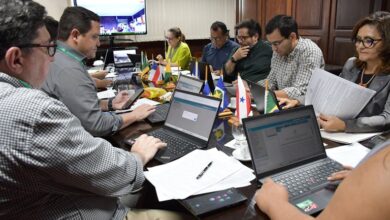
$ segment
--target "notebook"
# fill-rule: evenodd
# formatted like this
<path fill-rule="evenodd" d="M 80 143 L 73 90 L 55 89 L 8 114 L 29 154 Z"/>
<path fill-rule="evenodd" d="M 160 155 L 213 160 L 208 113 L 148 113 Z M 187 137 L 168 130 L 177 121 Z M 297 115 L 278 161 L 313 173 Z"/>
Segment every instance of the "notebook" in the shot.
<path fill-rule="evenodd" d="M 214 121 L 216 117 L 220 104 L 220 100 L 215 98 L 176 89 L 173 95 L 166 120 L 162 127 L 149 133 L 151 135 L 158 138 L 167 143 L 168 146 L 158 151 L 154 158 L 162 163 L 166 163 L 175 160 L 196 149 L 206 148 L 208 143 Z"/>
<path fill-rule="evenodd" d="M 199 93 L 202 89 L 203 85 L 203 81 L 200 80 L 192 77 L 181 75 L 180 74 L 176 87 L 176 89 L 187 91 L 195 93 Z M 164 122 L 167 116 L 169 107 L 171 105 L 168 103 L 164 103 L 166 104 L 159 105 L 156 107 L 156 111 L 147 117 L 147 120 L 151 123 L 159 123 Z"/>
<path fill-rule="evenodd" d="M 255 103 L 257 111 L 262 114 L 264 113 L 265 103 L 265 88 L 258 84 L 250 81 L 247 81 L 247 83 Z M 281 108 L 278 103 L 278 101 L 275 94 L 272 90 L 269 90 L 270 93 L 272 98 L 276 104 L 278 109 L 281 110 Z"/>
<path fill-rule="evenodd" d="M 334 192 L 327 181 L 327 177 L 332 173 L 343 169 L 342 165 L 328 158 L 325 151 L 319 130 L 314 110 L 312 106 L 303 107 L 292 109 L 245 119 L 243 121 L 243 125 L 252 159 L 253 168 L 257 177 L 257 182 L 260 187 L 266 177 L 270 177 L 275 181 L 281 183 L 286 186 L 289 192 L 289 202 L 297 207 L 302 211 L 308 214 L 313 214 L 318 212 L 325 208 L 332 196 Z"/>

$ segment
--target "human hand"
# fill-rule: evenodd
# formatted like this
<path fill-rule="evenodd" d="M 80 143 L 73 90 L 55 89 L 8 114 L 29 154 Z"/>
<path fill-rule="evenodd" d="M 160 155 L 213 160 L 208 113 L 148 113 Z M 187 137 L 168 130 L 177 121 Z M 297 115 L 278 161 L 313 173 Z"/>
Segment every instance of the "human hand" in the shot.
<path fill-rule="evenodd" d="M 136 139 L 135 143 L 132 145 L 131 152 L 135 153 L 139 155 L 140 155 L 142 161 L 144 165 L 150 161 L 154 156 L 156 154 L 158 150 L 166 146 L 166 143 L 163 142 L 159 139 L 152 136 L 149 136 L 145 134 L 142 135 Z"/>
<path fill-rule="evenodd" d="M 279 106 L 283 106 L 282 109 L 287 109 L 295 107 L 299 105 L 300 103 L 299 101 L 294 99 L 284 98 L 279 97 L 277 98 L 278 100 Z"/>
<path fill-rule="evenodd" d="M 164 59 L 162 55 L 160 54 L 159 53 L 156 57 L 157 61 L 162 62 Z"/>
<path fill-rule="evenodd" d="M 317 116 L 317 120 L 321 128 L 322 128 L 326 131 L 337 132 L 341 131 L 345 131 L 346 127 L 346 125 L 344 121 L 335 116 L 331 116 L 320 114 L 318 118 Z"/>
<path fill-rule="evenodd" d="M 348 166 L 344 166 L 344 170 L 339 171 L 331 174 L 327 179 L 329 181 L 337 181 L 345 179 L 351 172 L 353 168 L 354 167 Z"/>
<path fill-rule="evenodd" d="M 242 46 L 244 47 L 239 47 L 233 55 L 234 60 L 238 61 L 239 60 L 243 59 L 243 58 L 247 57 L 250 50 L 250 47 L 248 46 Z"/>
<path fill-rule="evenodd" d="M 126 103 L 130 98 L 127 90 L 123 90 L 119 92 L 113 100 L 112 103 L 112 107 L 116 110 L 118 110 L 123 109 L 123 108 Z"/>
<path fill-rule="evenodd" d="M 144 104 L 143 104 L 139 106 L 132 111 L 131 114 L 134 114 L 136 118 L 137 121 L 140 121 L 144 119 L 150 115 L 150 114 L 154 112 L 156 107 L 152 105 Z"/>
<path fill-rule="evenodd" d="M 97 71 L 93 73 L 89 74 L 94 78 L 101 79 L 101 80 L 105 78 L 105 77 L 108 73 L 108 71 L 106 70 L 101 70 Z"/>
<path fill-rule="evenodd" d="M 285 202 L 288 203 L 288 194 L 287 190 L 283 185 L 276 183 L 272 180 L 273 179 L 268 178 L 264 181 L 264 183 L 260 189 L 256 191 L 255 198 L 256 203 L 259 208 L 260 209 L 267 214 L 269 213 L 272 205 L 276 205 L 277 208 L 279 206 L 277 205 Z"/>

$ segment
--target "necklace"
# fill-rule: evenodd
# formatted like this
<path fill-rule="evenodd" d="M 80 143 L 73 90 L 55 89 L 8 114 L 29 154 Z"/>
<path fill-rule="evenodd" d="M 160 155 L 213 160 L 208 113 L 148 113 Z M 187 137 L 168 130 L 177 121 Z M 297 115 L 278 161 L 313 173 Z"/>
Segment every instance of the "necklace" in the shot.
<path fill-rule="evenodd" d="M 367 88 L 369 83 L 375 78 L 376 74 L 375 72 L 370 79 L 365 83 L 363 82 L 363 78 L 365 71 L 365 67 L 362 72 L 360 81 L 359 85 L 363 87 Z"/>

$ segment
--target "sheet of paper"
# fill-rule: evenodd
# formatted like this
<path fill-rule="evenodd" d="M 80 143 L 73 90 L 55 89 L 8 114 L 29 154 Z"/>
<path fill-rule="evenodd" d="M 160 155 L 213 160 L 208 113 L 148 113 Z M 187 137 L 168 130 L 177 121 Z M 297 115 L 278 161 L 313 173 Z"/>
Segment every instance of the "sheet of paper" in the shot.
<path fill-rule="evenodd" d="M 105 91 L 99 92 L 97 94 L 99 100 L 102 99 L 106 99 L 115 97 L 115 90 L 110 89 Z"/>
<path fill-rule="evenodd" d="M 104 77 L 107 78 L 115 78 L 117 76 L 117 72 L 110 72 Z"/>
<path fill-rule="evenodd" d="M 344 144 L 350 144 L 355 142 L 359 142 L 370 138 L 376 135 L 381 134 L 379 133 L 352 133 L 336 132 L 338 133 L 331 132 L 327 132 L 323 130 L 321 130 L 321 134 L 322 138 L 323 138 L 336 142 Z"/>
<path fill-rule="evenodd" d="M 175 161 L 162 165 L 150 168 L 145 173 L 146 178 L 155 186 L 159 201 L 163 201 L 173 199 L 184 199 L 220 182 L 224 179 L 234 174 L 244 166 L 234 158 L 230 157 L 214 148 L 206 151 L 202 150 L 196 150 Z M 214 162 L 211 165 L 201 178 L 197 179 L 197 177 L 202 170 L 210 163 L 210 161 Z"/>
<path fill-rule="evenodd" d="M 305 98 L 305 105 L 313 105 L 316 114 L 334 115 L 342 119 L 351 119 L 356 117 L 366 105 L 374 95 L 376 91 L 362 87 L 354 83 L 321 69 L 315 69 L 312 74 L 307 90 Z"/>
<path fill-rule="evenodd" d="M 327 156 L 338 162 L 344 165 L 346 165 L 354 167 L 368 154 L 370 150 L 359 143 L 354 143 L 350 145 L 346 145 L 329 149 L 326 149 Z"/>
<path fill-rule="evenodd" d="M 121 113 L 130 112 L 134 110 L 136 108 L 143 104 L 156 105 L 158 105 L 162 103 L 145 98 L 140 98 L 142 99 L 138 99 L 130 108 L 131 109 L 120 110 L 116 110 L 115 113 Z"/>

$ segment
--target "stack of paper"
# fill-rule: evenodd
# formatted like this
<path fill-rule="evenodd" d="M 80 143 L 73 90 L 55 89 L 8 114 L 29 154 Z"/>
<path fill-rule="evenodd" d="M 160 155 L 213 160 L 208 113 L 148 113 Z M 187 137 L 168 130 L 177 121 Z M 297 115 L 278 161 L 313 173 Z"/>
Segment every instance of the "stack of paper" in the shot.
<path fill-rule="evenodd" d="M 344 144 L 350 144 L 355 142 L 359 142 L 368 139 L 377 135 L 381 133 L 350 133 L 340 132 L 334 133 L 336 132 L 327 132 L 323 130 L 321 130 L 321 134 L 322 138 L 330 140 L 336 142 Z"/>
<path fill-rule="evenodd" d="M 146 98 L 140 98 L 142 99 L 138 99 L 131 107 L 132 108 L 121 110 L 116 110 L 115 113 L 123 113 L 132 111 L 136 108 L 143 104 L 153 105 L 156 106 L 154 105 L 159 105 L 160 103 L 156 101 L 151 100 Z"/>
<path fill-rule="evenodd" d="M 115 94 L 115 90 L 109 89 L 108 90 L 100 92 L 97 93 L 98 98 L 99 100 L 101 99 L 105 99 L 112 98 L 116 96 Z"/>
<path fill-rule="evenodd" d="M 230 157 L 214 148 L 206 151 L 202 150 L 196 150 L 175 161 L 162 165 L 150 168 L 145 173 L 146 178 L 155 186 L 159 201 L 164 201 L 174 199 L 184 199 L 192 195 L 205 193 L 227 189 L 233 187 L 241 187 L 250 185 L 250 181 L 254 179 L 255 177 L 252 170 L 245 166 L 235 159 Z M 197 178 L 200 174 L 210 162 L 212 162 L 211 166 L 207 169 L 201 177 Z"/>
<path fill-rule="evenodd" d="M 327 156 L 344 165 L 355 167 L 369 152 L 371 150 L 358 143 L 354 143 L 351 145 L 347 145 L 328 149 L 326 149 Z"/>

